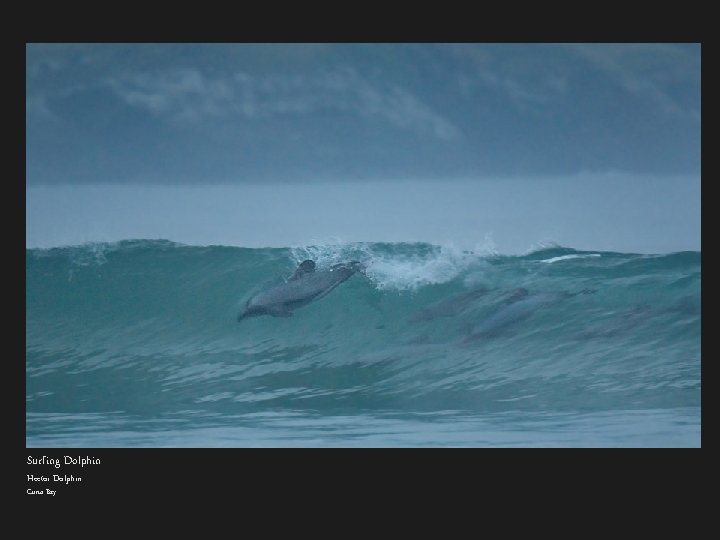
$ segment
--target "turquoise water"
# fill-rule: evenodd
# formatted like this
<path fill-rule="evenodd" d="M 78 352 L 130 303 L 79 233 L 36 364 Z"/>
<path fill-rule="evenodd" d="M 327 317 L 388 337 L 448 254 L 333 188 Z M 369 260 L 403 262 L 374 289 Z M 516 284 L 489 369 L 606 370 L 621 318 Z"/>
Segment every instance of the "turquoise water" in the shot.
<path fill-rule="evenodd" d="M 548 247 L 520 256 L 475 253 L 426 244 L 357 244 L 258 249 L 216 246 L 194 247 L 165 241 L 135 240 L 26 251 L 26 443 L 27 447 L 488 446 L 700 446 L 700 252 L 686 252 L 652 256 Z M 235 320 L 250 296 L 290 276 L 300 261 L 313 258 L 320 269 L 351 260 L 361 260 L 368 268 L 287 318 L 263 317 Z"/>

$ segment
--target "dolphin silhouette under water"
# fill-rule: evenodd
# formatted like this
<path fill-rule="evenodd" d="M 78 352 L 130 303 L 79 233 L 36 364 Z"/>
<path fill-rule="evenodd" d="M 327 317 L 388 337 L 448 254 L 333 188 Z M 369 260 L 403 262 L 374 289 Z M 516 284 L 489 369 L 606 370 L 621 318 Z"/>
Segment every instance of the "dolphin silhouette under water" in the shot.
<path fill-rule="evenodd" d="M 251 317 L 266 315 L 278 317 L 288 317 L 292 316 L 292 311 L 324 296 L 355 273 L 364 271 L 365 267 L 362 263 L 355 261 L 334 265 L 326 270 L 316 271 L 316 264 L 311 260 L 305 260 L 298 267 L 294 274 L 286 282 L 262 291 L 248 301 L 245 309 L 238 317 L 238 321 Z"/>
<path fill-rule="evenodd" d="M 421 309 L 411 318 L 411 322 L 424 322 L 443 317 L 452 317 L 457 315 L 464 311 L 471 306 L 473 302 L 490 292 L 487 288 L 481 287 L 468 292 L 461 293 L 448 298 L 443 299 Z"/>
<path fill-rule="evenodd" d="M 508 327 L 528 318 L 540 309 L 579 294 L 591 294 L 597 292 L 588 288 L 578 292 L 547 292 L 531 294 L 523 287 L 515 290 L 511 296 L 503 302 L 502 306 L 491 315 L 484 319 L 471 330 L 469 335 L 465 338 L 464 343 L 484 338 L 500 336 Z"/>

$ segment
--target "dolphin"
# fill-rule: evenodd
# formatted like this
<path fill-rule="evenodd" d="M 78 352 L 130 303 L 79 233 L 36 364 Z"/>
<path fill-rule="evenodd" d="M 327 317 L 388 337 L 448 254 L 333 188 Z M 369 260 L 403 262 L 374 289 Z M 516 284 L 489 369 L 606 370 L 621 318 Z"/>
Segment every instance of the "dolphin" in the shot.
<path fill-rule="evenodd" d="M 519 288 L 509 298 L 504 301 L 502 306 L 491 315 L 483 320 L 472 329 L 469 335 L 465 338 L 464 343 L 487 337 L 495 337 L 501 334 L 511 325 L 524 320 L 528 318 L 541 308 L 580 294 L 593 294 L 596 290 L 585 289 L 576 293 L 566 292 L 550 292 L 531 294 L 524 288 Z"/>
<path fill-rule="evenodd" d="M 477 299 L 488 293 L 488 289 L 484 288 L 478 288 L 471 291 L 452 296 L 434 303 L 420 310 L 411 318 L 411 322 L 420 322 L 429 321 L 439 317 L 452 317 L 457 315 L 465 310 Z"/>
<path fill-rule="evenodd" d="M 366 269 L 362 263 L 355 261 L 334 265 L 326 270 L 316 271 L 316 266 L 313 260 L 305 260 L 298 267 L 295 272 L 286 282 L 262 291 L 250 299 L 246 304 L 245 310 L 238 317 L 238 322 L 249 317 L 268 315 L 279 317 L 292 317 L 292 311 L 322 297 L 357 272 L 362 272 Z"/>
<path fill-rule="evenodd" d="M 615 314 L 608 320 L 603 321 L 590 326 L 576 336 L 576 339 L 588 339 L 614 337 L 625 334 L 650 318 L 655 314 L 648 305 L 636 305 L 632 307 Z"/>

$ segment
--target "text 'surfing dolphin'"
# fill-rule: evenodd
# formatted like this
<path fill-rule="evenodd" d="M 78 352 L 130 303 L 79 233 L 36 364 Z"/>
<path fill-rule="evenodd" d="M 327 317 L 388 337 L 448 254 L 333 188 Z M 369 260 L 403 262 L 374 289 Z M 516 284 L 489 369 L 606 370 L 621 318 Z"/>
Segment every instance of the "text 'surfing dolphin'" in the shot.
<path fill-rule="evenodd" d="M 269 315 L 277 317 L 288 317 L 292 316 L 292 311 L 322 297 L 357 272 L 366 269 L 362 263 L 355 261 L 335 265 L 326 270 L 315 271 L 316 264 L 311 260 L 304 260 L 290 279 L 286 282 L 262 291 L 247 302 L 245 310 L 238 317 L 238 321 L 250 317 L 265 315 Z"/>

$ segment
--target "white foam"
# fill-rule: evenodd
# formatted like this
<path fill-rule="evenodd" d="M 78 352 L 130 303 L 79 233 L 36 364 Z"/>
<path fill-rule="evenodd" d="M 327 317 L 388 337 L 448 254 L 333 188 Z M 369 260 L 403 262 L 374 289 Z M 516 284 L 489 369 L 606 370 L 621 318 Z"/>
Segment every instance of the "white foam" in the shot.
<path fill-rule="evenodd" d="M 554 263 L 559 261 L 572 259 L 583 258 L 601 257 L 601 254 L 592 253 L 594 254 L 572 254 L 555 257 L 548 259 L 539 261 L 545 263 Z"/>
<path fill-rule="evenodd" d="M 379 290 L 414 290 L 424 285 L 444 283 L 452 280 L 473 265 L 479 263 L 485 254 L 462 250 L 453 244 L 442 246 L 433 246 L 425 245 L 426 249 L 419 253 L 417 246 L 406 244 L 407 249 L 397 245 L 361 243 L 337 243 L 339 239 L 332 239 L 332 243 L 292 247 L 291 255 L 297 265 L 305 259 L 313 259 L 320 268 L 326 268 L 334 264 L 356 260 L 366 265 L 365 274 Z"/>
<path fill-rule="evenodd" d="M 374 255 L 367 264 L 366 275 L 371 279 L 378 289 L 405 290 L 413 290 L 426 285 L 444 283 L 452 280 L 478 261 L 478 256 L 473 253 L 459 250 L 453 247 L 442 246 L 431 253 L 423 255 L 401 256 L 395 254 L 379 253 Z"/>

